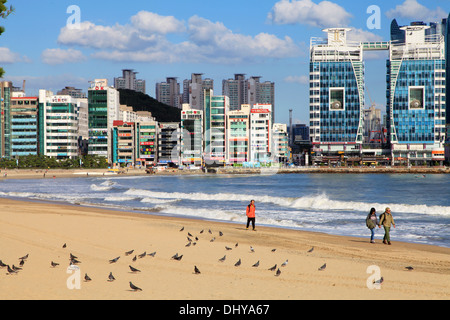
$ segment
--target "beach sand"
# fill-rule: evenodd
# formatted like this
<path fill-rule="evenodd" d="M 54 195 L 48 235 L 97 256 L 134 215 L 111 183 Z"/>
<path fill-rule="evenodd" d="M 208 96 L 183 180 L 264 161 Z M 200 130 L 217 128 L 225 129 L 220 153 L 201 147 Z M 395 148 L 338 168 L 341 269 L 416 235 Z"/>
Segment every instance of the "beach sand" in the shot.
<path fill-rule="evenodd" d="M 383 245 L 379 239 L 377 244 L 370 244 L 368 239 L 266 227 L 257 227 L 257 231 L 246 230 L 244 223 L 227 223 L 139 214 L 72 205 L 0 199 L 0 259 L 6 264 L 18 266 L 20 257 L 30 254 L 18 274 L 7 274 L 7 268 L 0 268 L 0 299 L 77 299 L 147 299 L 170 300 L 229 300 L 366 299 L 450 299 L 450 248 L 395 242 L 395 235 L 391 246 Z M 81 261 L 78 271 L 68 270 L 70 252 Z M 156 251 L 156 255 L 132 260 L 133 256 Z M 384 280 L 381 286 L 369 289 L 372 284 L 381 275 Z M 186 247 L 189 231 L 196 244 Z M 276 264 L 281 272 L 279 276 L 268 269 Z M 133 292 L 129 286 L 130 281 L 143 291 Z M 184 256 L 179 262 L 170 258 L 176 253 Z M 116 279 L 113 283 L 107 281 L 110 271 Z M 130 272 L 129 264 L 142 272 Z M 60 263 L 55 269 L 50 266 L 51 261 Z M 119 256 L 119 260 L 111 265 L 108 261 Z M 83 281 L 86 272 L 93 281 Z M 134 250 L 133 255 L 125 256 L 125 251 Z M 198 267 L 200 274 L 194 274 L 194 266 Z M 78 288 L 74 278 L 81 277 Z M 405 266 L 412 266 L 415 270 L 407 271 Z M 260 260 L 259 268 L 251 266 Z M 326 262 L 326 270 L 318 270 Z M 288 266 L 279 266 L 288 259 Z M 234 266 L 240 258 L 242 264 Z M 219 261 L 226 254 L 226 261 Z"/>

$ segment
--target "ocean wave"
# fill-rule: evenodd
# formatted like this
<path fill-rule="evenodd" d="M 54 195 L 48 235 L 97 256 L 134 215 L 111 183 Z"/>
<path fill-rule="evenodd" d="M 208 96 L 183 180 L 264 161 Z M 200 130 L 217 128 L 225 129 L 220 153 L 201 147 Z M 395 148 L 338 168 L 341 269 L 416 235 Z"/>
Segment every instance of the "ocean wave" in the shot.
<path fill-rule="evenodd" d="M 90 189 L 94 191 L 109 191 L 111 190 L 113 186 L 111 185 L 100 185 L 92 184 L 91 186 L 90 184 Z"/>
<path fill-rule="evenodd" d="M 104 201 L 116 202 L 131 201 L 138 199 L 137 197 L 129 196 L 122 196 L 118 195 L 120 196 L 109 196 L 104 198 Z"/>
<path fill-rule="evenodd" d="M 252 199 L 258 202 L 267 203 L 272 203 L 276 204 L 280 206 L 288 206 L 293 200 L 289 198 L 275 197 L 267 195 L 260 196 L 240 194 L 226 193 L 218 193 L 214 194 L 204 193 L 192 193 L 170 192 L 151 191 L 142 189 L 131 188 L 124 192 L 124 194 L 131 195 L 140 196 L 145 198 L 154 199 L 162 199 L 183 200 L 206 201 L 241 201 L 248 202 Z"/>
<path fill-rule="evenodd" d="M 324 193 L 299 197 L 298 198 L 280 197 L 268 195 L 253 195 L 226 193 L 220 193 L 212 194 L 195 192 L 197 193 L 164 192 L 131 188 L 123 193 L 127 195 L 140 196 L 147 200 L 142 202 L 158 201 L 157 199 L 183 200 L 204 201 L 235 201 L 248 202 L 253 198 L 257 203 L 274 204 L 281 207 L 296 209 L 328 211 L 338 210 L 339 211 L 346 211 L 369 212 L 370 208 L 375 207 L 378 213 L 382 213 L 386 207 L 390 207 L 393 213 L 410 213 L 432 215 L 450 217 L 450 207 L 446 206 L 433 206 L 417 204 L 374 203 L 351 201 L 334 200 L 330 199 L 328 195 Z"/>
<path fill-rule="evenodd" d="M 107 180 L 105 181 L 101 183 L 100 182 L 100 186 L 107 187 L 111 187 L 117 185 L 117 182 L 111 181 L 112 180 Z"/>
<path fill-rule="evenodd" d="M 163 204 L 172 203 L 178 201 L 178 199 L 167 199 L 149 198 L 144 198 L 139 202 L 144 203 L 159 204 Z"/>
<path fill-rule="evenodd" d="M 306 209 L 329 210 L 336 210 L 355 211 L 368 212 L 372 207 L 376 208 L 379 215 L 386 209 L 384 208 L 389 207 L 393 213 L 410 213 L 432 215 L 450 217 L 450 207 L 442 206 L 434 206 L 411 204 L 380 203 L 373 203 L 350 201 L 331 200 L 326 194 L 320 194 L 320 195 L 300 197 L 295 200 L 291 203 L 290 207 L 298 209 Z"/>

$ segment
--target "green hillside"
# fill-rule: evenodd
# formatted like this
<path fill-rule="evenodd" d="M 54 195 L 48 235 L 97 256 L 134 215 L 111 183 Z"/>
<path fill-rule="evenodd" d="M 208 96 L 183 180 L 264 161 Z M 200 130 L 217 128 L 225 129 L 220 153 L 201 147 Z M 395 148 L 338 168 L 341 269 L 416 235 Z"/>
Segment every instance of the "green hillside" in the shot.
<path fill-rule="evenodd" d="M 125 105 L 132 107 L 134 111 L 147 111 L 151 112 L 153 117 L 159 122 L 181 122 L 181 110 L 177 108 L 164 104 L 160 102 L 146 94 L 127 89 L 119 89 L 120 97 L 120 104 Z"/>

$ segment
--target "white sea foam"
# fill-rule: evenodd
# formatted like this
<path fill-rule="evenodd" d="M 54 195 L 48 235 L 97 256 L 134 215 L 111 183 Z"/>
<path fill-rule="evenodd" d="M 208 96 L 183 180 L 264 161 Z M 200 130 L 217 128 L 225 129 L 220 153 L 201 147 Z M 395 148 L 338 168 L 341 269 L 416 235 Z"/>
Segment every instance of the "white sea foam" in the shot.
<path fill-rule="evenodd" d="M 105 185 L 101 185 L 99 186 L 95 184 L 92 184 L 90 187 L 91 190 L 96 191 L 108 191 L 112 189 L 112 186 Z"/>
<path fill-rule="evenodd" d="M 371 207 L 375 207 L 379 213 L 383 212 L 386 207 L 390 207 L 393 213 L 412 213 L 450 217 L 450 207 L 406 204 L 382 203 L 373 203 L 350 201 L 331 200 L 326 194 L 309 195 L 297 198 L 278 197 L 267 195 L 252 195 L 225 193 L 215 193 L 217 194 L 201 193 L 162 192 L 131 188 L 123 194 L 145 197 L 151 203 L 150 199 L 168 199 L 179 200 L 181 199 L 203 201 L 239 201 L 248 202 L 251 198 L 260 203 L 274 204 L 283 207 L 298 209 L 311 209 L 325 211 L 335 210 L 346 211 L 368 212 Z"/>
<path fill-rule="evenodd" d="M 296 199 L 292 202 L 291 207 L 300 209 L 303 208 L 305 209 L 310 208 L 322 210 L 339 210 L 368 212 L 370 208 L 374 207 L 380 215 L 386 207 L 390 207 L 393 213 L 409 213 L 433 215 L 444 216 L 450 217 L 450 207 L 442 206 L 432 206 L 422 205 L 404 204 L 382 203 L 373 203 L 349 201 L 330 200 L 327 195 L 323 194 L 315 196 L 307 196 Z"/>
<path fill-rule="evenodd" d="M 105 181 L 101 183 L 100 182 L 100 186 L 109 187 L 113 187 L 111 186 L 117 185 L 117 182 L 111 181 L 112 180 L 107 180 Z"/>
<path fill-rule="evenodd" d="M 143 203 L 160 204 L 172 203 L 178 201 L 177 199 L 167 199 L 149 198 L 144 198 L 140 201 Z"/>
<path fill-rule="evenodd" d="M 104 198 L 105 201 L 116 202 L 128 201 L 132 201 L 137 199 L 137 197 L 129 196 L 109 196 Z"/>
<path fill-rule="evenodd" d="M 282 206 L 287 206 L 293 201 L 288 198 L 277 197 L 267 196 L 260 196 L 240 194 L 224 193 L 209 194 L 207 193 L 191 193 L 169 192 L 162 192 L 131 188 L 123 193 L 129 195 L 134 195 L 143 197 L 161 199 L 174 199 L 178 200 L 183 199 L 187 200 L 208 201 L 241 201 L 248 202 L 252 199 L 258 202 L 269 203 L 273 203 Z"/>

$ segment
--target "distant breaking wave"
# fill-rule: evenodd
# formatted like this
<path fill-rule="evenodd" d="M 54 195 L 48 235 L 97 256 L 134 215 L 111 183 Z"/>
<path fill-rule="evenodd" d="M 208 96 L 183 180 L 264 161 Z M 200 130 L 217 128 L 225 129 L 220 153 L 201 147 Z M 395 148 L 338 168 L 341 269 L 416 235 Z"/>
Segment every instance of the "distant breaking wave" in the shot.
<path fill-rule="evenodd" d="M 131 188 L 123 193 L 127 195 L 138 196 L 145 198 L 141 202 L 147 202 L 158 201 L 158 199 L 177 200 L 184 199 L 188 200 L 209 201 L 239 201 L 248 202 L 252 199 L 261 203 L 275 204 L 282 207 L 297 209 L 311 209 L 324 211 L 333 210 L 338 210 L 367 212 L 374 206 L 379 214 L 383 212 L 386 207 L 390 207 L 393 213 L 397 212 L 433 215 L 450 217 L 450 207 L 442 206 L 434 206 L 407 204 L 379 203 L 373 203 L 350 201 L 331 200 L 326 194 L 313 195 L 296 198 L 278 197 L 267 195 L 251 195 L 227 193 L 207 194 L 209 193 L 195 193 L 165 192 L 153 191 Z"/>

